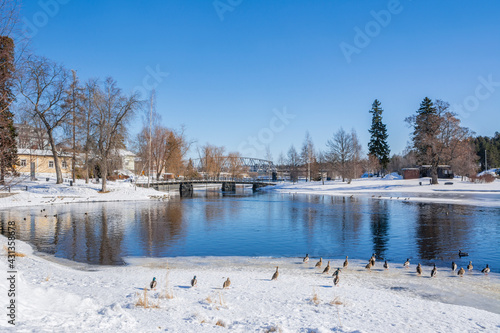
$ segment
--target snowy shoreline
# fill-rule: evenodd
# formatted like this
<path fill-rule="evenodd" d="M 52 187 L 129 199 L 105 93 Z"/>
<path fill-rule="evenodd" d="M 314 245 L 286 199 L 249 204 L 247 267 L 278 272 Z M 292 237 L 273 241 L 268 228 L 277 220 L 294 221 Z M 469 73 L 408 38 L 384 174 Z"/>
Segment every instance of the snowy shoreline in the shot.
<path fill-rule="evenodd" d="M 264 190 L 281 193 L 294 194 L 329 195 L 332 196 L 356 196 L 384 200 L 395 200 L 409 202 L 435 203 L 469 205 L 487 207 L 500 207 L 500 181 L 498 179 L 491 183 L 472 183 L 458 179 L 446 180 L 440 180 L 440 184 L 436 185 L 429 185 L 429 179 L 425 178 L 405 180 L 401 179 L 364 178 L 352 180 L 351 185 L 345 182 L 335 181 L 328 181 L 323 184 L 320 182 L 305 182 L 293 184 L 289 183 L 282 183 Z M 446 182 L 450 182 L 454 185 L 445 185 Z"/>
<path fill-rule="evenodd" d="M 82 263 L 79 269 L 37 256 L 26 242 L 16 241 L 16 251 L 23 253 L 26 257 L 16 257 L 17 279 L 17 330 L 32 332 L 59 331 L 68 332 L 75 331 L 92 332 L 97 329 L 105 332 L 130 331 L 220 332 L 227 329 L 238 332 L 275 330 L 285 332 L 325 332 L 329 331 L 352 332 L 398 332 L 412 330 L 458 332 L 496 331 L 500 329 L 500 274 L 483 275 L 478 270 L 459 278 L 448 269 L 440 269 L 436 278 L 430 278 L 430 267 L 424 267 L 423 276 L 416 276 L 414 265 L 404 270 L 402 263 L 392 263 L 389 270 L 385 271 L 379 261 L 371 272 L 365 269 L 363 260 L 350 260 L 349 267 L 340 272 L 340 284 L 333 286 L 332 272 L 344 262 L 342 258 L 325 258 L 321 269 L 314 268 L 317 259 L 312 259 L 305 265 L 300 258 L 204 257 L 145 258 L 127 258 L 128 266 L 88 266 Z M 147 291 L 149 302 L 157 307 L 146 308 L 135 306 L 154 276 L 159 282 L 156 290 Z M 281 274 L 277 281 L 269 281 L 277 265 Z M 230 289 L 222 290 L 222 283 L 229 276 L 232 282 Z M 332 260 L 330 274 L 321 274 L 328 260 Z M 7 259 L 4 252 L 0 258 L 0 266 L 6 271 Z M 190 288 L 190 279 L 197 275 L 198 287 Z M 0 279 L 2 290 L 7 290 L 7 279 Z M 1 235 L 0 246 L 5 246 L 7 239 Z M 1 327 L 9 327 L 5 318 L 0 323 Z M 174 298 L 159 298 L 167 292 Z M 227 328 L 216 326 L 217 322 Z"/>

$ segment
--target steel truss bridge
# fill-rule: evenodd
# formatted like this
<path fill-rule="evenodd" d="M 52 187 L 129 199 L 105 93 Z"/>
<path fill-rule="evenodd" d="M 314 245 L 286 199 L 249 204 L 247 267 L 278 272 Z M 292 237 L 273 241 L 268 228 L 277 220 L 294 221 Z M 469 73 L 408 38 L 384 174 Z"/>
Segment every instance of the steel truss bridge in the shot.
<path fill-rule="evenodd" d="M 257 158 L 228 156 L 224 156 L 216 159 L 220 162 L 216 162 L 220 164 L 221 172 L 226 172 L 231 173 L 236 168 L 240 168 L 244 171 L 255 173 L 266 174 L 278 171 L 276 167 L 272 161 Z M 204 158 L 192 159 L 194 167 L 198 172 L 202 172 L 207 169 L 206 165 L 206 161 Z"/>

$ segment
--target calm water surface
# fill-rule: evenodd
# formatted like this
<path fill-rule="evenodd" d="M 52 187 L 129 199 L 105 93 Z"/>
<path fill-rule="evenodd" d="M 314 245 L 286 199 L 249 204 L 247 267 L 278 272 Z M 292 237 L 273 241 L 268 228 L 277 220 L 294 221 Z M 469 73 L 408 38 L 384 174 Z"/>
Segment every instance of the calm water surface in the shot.
<path fill-rule="evenodd" d="M 465 267 L 470 259 L 476 268 L 481 269 L 488 263 L 494 272 L 500 272 L 500 209 L 457 205 L 413 203 L 358 197 L 341 197 L 263 193 L 254 194 L 250 191 L 241 191 L 234 195 L 225 195 L 215 192 L 196 192 L 196 196 L 192 198 L 173 197 L 170 201 L 160 201 L 72 204 L 0 211 L 1 232 L 5 233 L 7 220 L 16 220 L 18 238 L 32 244 L 40 251 L 84 263 L 120 265 L 124 263 L 123 258 L 130 256 L 165 257 L 174 256 L 259 256 L 300 257 L 308 253 L 311 257 L 342 258 L 346 255 L 353 259 L 368 259 L 374 251 L 379 258 L 400 264 L 410 257 L 413 263 L 432 264 L 448 267 L 452 260 Z M 470 256 L 459 259 L 457 253 L 459 249 L 469 252 Z"/>

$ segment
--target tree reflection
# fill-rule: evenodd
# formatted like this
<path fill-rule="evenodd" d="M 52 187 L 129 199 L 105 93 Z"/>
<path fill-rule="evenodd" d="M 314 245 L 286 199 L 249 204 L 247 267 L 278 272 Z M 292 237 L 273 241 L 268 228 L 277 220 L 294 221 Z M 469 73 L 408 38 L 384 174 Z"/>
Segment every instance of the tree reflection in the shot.
<path fill-rule="evenodd" d="M 373 251 L 381 258 L 386 258 L 385 252 L 387 251 L 388 242 L 389 238 L 390 220 L 390 214 L 388 205 L 388 201 L 384 200 L 371 200 L 370 203 L 371 214 L 370 215 L 370 227 L 373 240 Z"/>

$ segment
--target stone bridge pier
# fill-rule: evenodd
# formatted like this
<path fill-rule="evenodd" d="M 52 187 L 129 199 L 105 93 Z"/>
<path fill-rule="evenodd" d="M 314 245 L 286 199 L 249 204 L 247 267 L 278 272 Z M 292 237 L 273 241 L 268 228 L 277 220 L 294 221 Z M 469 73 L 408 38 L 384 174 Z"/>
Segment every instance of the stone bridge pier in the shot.
<path fill-rule="evenodd" d="M 235 192 L 236 190 L 236 184 L 233 182 L 223 182 L 221 188 L 223 192 Z"/>

